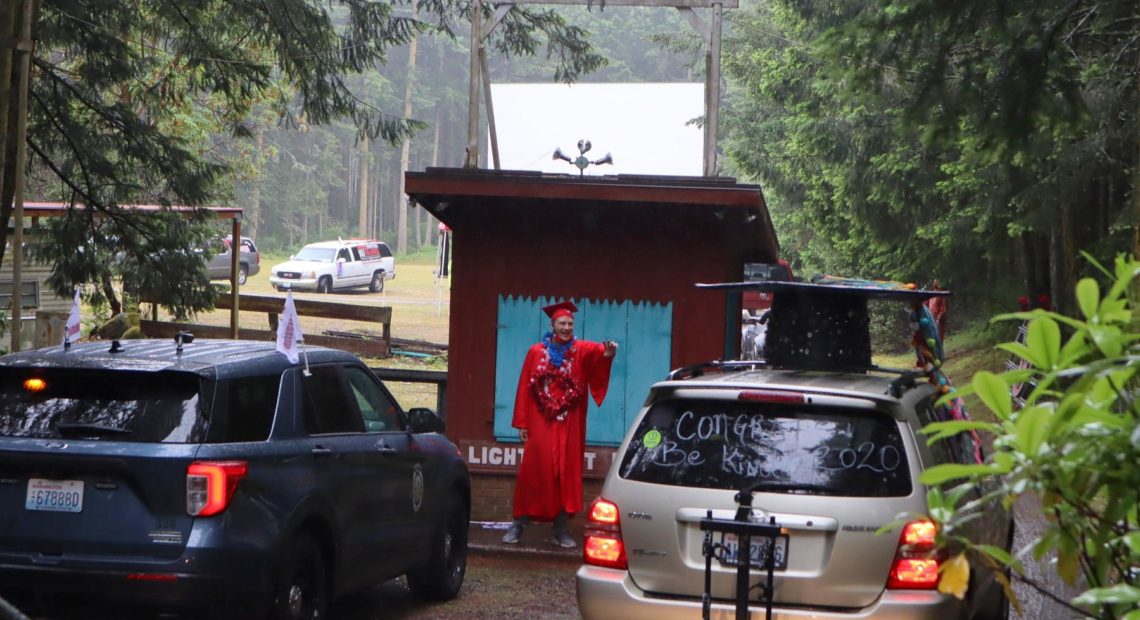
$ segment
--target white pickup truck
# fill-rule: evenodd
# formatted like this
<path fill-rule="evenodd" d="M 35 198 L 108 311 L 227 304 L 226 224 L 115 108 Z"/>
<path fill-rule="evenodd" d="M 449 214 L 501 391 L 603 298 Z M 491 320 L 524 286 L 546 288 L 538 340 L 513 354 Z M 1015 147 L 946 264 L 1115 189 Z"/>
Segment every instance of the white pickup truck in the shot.
<path fill-rule="evenodd" d="M 396 274 L 394 255 L 384 242 L 372 240 L 350 239 L 313 243 L 305 246 L 287 262 L 273 266 L 270 273 L 270 283 L 277 291 L 294 290 L 310 290 L 322 293 L 367 286 L 373 292 L 383 291 L 386 281 L 394 278 Z"/>

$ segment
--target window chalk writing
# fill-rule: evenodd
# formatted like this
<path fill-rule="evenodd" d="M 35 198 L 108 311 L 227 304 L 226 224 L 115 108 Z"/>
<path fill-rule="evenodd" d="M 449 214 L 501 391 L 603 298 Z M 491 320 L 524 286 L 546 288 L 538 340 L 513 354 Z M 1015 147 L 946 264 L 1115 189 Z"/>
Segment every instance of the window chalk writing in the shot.
<path fill-rule="evenodd" d="M 715 413 L 700 415 L 692 411 L 684 411 L 678 415 L 668 429 L 656 435 L 646 454 L 651 465 L 668 468 L 705 465 L 707 458 L 712 458 L 712 465 L 727 473 L 751 477 L 766 477 L 781 476 L 805 469 L 818 472 L 865 471 L 878 474 L 895 471 L 906 461 L 897 446 L 866 440 L 855 444 L 852 432 L 829 421 L 773 416 L 762 413 Z"/>

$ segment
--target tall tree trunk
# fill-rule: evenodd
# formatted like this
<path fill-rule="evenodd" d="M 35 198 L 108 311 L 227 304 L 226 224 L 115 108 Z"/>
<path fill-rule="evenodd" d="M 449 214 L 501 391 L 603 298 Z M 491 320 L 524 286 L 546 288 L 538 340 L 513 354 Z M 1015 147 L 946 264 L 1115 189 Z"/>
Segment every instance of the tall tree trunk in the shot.
<path fill-rule="evenodd" d="M 103 276 L 101 283 L 101 289 L 110 306 L 112 317 L 120 314 L 123 310 L 123 306 L 116 293 L 112 282 L 109 277 Z M 138 299 L 134 300 L 137 309 Z"/>
<path fill-rule="evenodd" d="M 0 130 L 0 200 L 0 262 L 2 262 L 7 244 L 8 230 L 13 204 L 15 165 L 15 141 L 7 138 L 16 135 L 17 116 L 15 106 L 10 105 L 18 86 L 18 73 L 15 69 L 16 48 L 5 44 L 0 50 Z M 21 2 L 6 0 L 0 18 L 0 37 L 12 42 L 18 41 L 20 32 L 20 23 L 16 16 L 21 15 Z"/>
<path fill-rule="evenodd" d="M 1049 236 L 1033 232 L 1028 232 L 1023 235 L 1024 258 L 1026 273 L 1026 291 L 1030 308 L 1035 307 L 1041 295 L 1048 295 L 1050 291 Z"/>
<path fill-rule="evenodd" d="M 366 133 L 361 140 L 360 144 L 359 201 L 358 199 L 359 208 L 358 227 L 360 236 L 364 238 L 368 238 L 368 208 L 367 210 L 369 183 L 368 184 L 370 160 L 369 151 L 369 139 Z"/>
<path fill-rule="evenodd" d="M 398 216 L 397 225 L 397 252 L 406 253 L 408 248 L 407 239 L 407 202 L 404 197 L 404 175 L 408 169 L 410 146 L 410 140 L 405 139 L 401 147 L 401 155 L 398 186 L 398 193 L 396 197 L 396 203 Z M 409 45 L 406 85 L 403 118 L 411 118 L 413 107 L 413 91 L 415 79 L 415 68 L 418 37 L 414 36 Z"/>
<path fill-rule="evenodd" d="M 442 120 L 442 109 L 437 107 L 431 162 L 432 167 L 437 167 L 439 158 Z M 431 213 L 426 209 L 420 209 L 423 213 L 425 225 L 424 230 L 423 246 L 431 246 L 433 237 L 433 219 Z"/>
<path fill-rule="evenodd" d="M 1062 206 L 1058 224 L 1052 232 L 1050 265 L 1051 269 L 1050 280 L 1050 289 L 1052 293 L 1053 309 L 1066 314 L 1070 313 L 1075 269 L 1075 257 L 1076 253 L 1074 237 L 1072 208 L 1070 204 L 1066 203 Z"/>
<path fill-rule="evenodd" d="M 1132 167 L 1133 175 L 1131 192 L 1134 215 L 1132 219 L 1133 225 L 1133 243 L 1132 258 L 1140 261 L 1140 131 L 1136 136 L 1136 145 Z M 1140 278 L 1134 278 L 1130 287 L 1130 302 L 1132 309 L 1132 327 L 1134 331 L 1140 330 Z M 1140 52 L 1138 52 L 1137 65 L 1140 66 Z M 1140 79 L 1137 83 L 1138 94 L 1140 94 Z"/>
<path fill-rule="evenodd" d="M 261 185 L 264 179 L 265 169 L 264 163 L 259 166 L 260 170 L 260 174 L 254 184 L 251 193 L 251 198 L 249 212 L 246 216 L 249 232 L 248 236 L 255 237 L 259 234 L 260 217 Z M 264 136 L 265 132 L 264 127 L 259 125 L 256 140 L 256 152 L 261 160 L 260 156 L 264 145 Z"/>

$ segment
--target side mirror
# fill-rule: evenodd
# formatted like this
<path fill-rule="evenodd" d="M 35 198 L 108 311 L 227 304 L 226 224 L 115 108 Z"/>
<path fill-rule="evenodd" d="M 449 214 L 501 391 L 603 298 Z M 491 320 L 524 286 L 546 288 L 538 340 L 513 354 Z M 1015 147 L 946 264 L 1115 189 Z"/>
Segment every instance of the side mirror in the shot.
<path fill-rule="evenodd" d="M 404 413 L 405 428 L 412 433 L 443 433 L 445 429 L 444 422 L 433 409 L 424 407 L 414 407 Z"/>
<path fill-rule="evenodd" d="M 348 262 L 343 257 L 339 257 L 336 259 L 336 263 L 343 263 Z"/>

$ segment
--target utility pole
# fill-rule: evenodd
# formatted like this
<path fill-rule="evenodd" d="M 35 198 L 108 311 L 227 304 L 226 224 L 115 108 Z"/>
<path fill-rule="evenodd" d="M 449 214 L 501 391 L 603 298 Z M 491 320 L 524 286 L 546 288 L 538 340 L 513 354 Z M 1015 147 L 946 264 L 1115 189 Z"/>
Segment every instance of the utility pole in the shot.
<path fill-rule="evenodd" d="M 479 52 L 482 42 L 482 8 L 480 0 L 472 0 L 469 69 L 469 105 L 467 143 L 464 168 L 478 168 L 479 138 L 478 134 L 479 122 Z"/>

